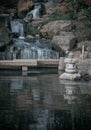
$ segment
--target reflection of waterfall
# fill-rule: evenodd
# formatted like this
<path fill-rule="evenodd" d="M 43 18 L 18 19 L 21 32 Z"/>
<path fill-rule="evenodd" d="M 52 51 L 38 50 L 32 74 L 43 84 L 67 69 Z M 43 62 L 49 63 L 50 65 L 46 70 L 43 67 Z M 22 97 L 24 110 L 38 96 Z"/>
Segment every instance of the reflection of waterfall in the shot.
<path fill-rule="evenodd" d="M 16 92 L 21 91 L 22 88 L 23 90 L 23 80 L 17 79 L 12 79 L 11 82 L 10 88 L 11 86 L 10 91 L 11 92 Z"/>
<path fill-rule="evenodd" d="M 24 42 L 24 40 L 17 39 L 15 42 L 15 44 L 8 48 L 7 47 L 6 56 L 8 60 L 13 59 L 58 59 L 59 57 L 59 53 L 52 50 L 51 50 L 50 46 L 48 49 L 47 44 L 45 48 L 40 44 L 44 44 L 39 42 L 40 41 L 35 41 L 35 43 L 30 43 Z"/>
<path fill-rule="evenodd" d="M 13 20 L 9 23 L 11 24 L 11 29 L 13 33 L 15 33 L 19 34 L 20 39 L 21 38 L 24 38 L 24 26 L 23 22 L 21 22 L 18 20 Z"/>
<path fill-rule="evenodd" d="M 43 109 L 36 110 L 36 108 L 33 112 L 33 116 L 36 121 L 36 123 L 34 124 L 30 123 L 29 126 L 29 130 L 34 130 L 36 127 L 36 130 L 47 130 L 47 126 L 49 117 L 51 115 L 53 114 L 48 115 L 50 114 L 48 113 L 51 112 L 47 109 L 41 110 Z"/>

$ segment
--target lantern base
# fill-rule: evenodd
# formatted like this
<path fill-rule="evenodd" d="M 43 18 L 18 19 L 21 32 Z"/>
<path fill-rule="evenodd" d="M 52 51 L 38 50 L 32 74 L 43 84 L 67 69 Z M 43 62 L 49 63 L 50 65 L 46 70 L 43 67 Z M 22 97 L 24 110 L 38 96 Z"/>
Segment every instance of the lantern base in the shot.
<path fill-rule="evenodd" d="M 69 73 L 64 73 L 58 77 L 61 79 L 66 80 L 79 80 L 81 77 L 82 76 L 78 73 L 71 74 Z"/>

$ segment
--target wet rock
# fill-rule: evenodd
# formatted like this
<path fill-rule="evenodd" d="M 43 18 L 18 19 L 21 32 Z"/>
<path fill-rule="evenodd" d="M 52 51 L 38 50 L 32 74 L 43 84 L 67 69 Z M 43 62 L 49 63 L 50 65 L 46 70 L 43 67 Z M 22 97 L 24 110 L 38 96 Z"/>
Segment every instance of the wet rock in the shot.
<path fill-rule="evenodd" d="M 26 16 L 25 15 L 24 21 L 27 22 L 31 22 L 33 17 L 31 13 L 30 15 Z"/>
<path fill-rule="evenodd" d="M 43 26 L 42 27 L 40 31 L 41 38 L 42 37 L 51 39 L 52 38 L 54 37 L 52 36 L 59 35 L 61 31 L 71 31 L 73 27 L 73 22 L 69 20 L 65 21 L 67 20 L 55 20 L 57 21 L 53 21 L 48 23 Z"/>
<path fill-rule="evenodd" d="M 20 17 L 24 17 L 29 10 L 33 8 L 34 3 L 32 1 L 28 0 L 27 1 L 23 0 L 19 0 L 18 5 L 18 16 Z"/>
<path fill-rule="evenodd" d="M 12 39 L 10 30 L 4 27 L 3 27 L 1 28 L 0 29 L 0 47 L 4 46 L 8 44 L 9 44 Z"/>
<path fill-rule="evenodd" d="M 26 38 L 27 43 L 28 42 L 33 41 L 35 37 L 31 35 L 27 35 Z"/>
<path fill-rule="evenodd" d="M 23 0 L 19 0 L 18 7 L 18 12 L 22 12 L 28 10 L 30 9 L 28 8 L 32 8 L 33 4 L 33 2 L 28 0 L 27 1 Z"/>
<path fill-rule="evenodd" d="M 54 36 L 52 40 L 53 45 L 58 47 L 59 48 L 60 48 L 65 51 L 68 51 L 74 49 L 77 45 L 77 38 L 70 32 L 64 32 L 63 36 L 62 34 L 58 36 Z"/>
<path fill-rule="evenodd" d="M 81 72 L 80 76 L 81 74 L 81 80 L 87 81 L 91 80 L 91 76 L 87 73 L 85 72 Z"/>

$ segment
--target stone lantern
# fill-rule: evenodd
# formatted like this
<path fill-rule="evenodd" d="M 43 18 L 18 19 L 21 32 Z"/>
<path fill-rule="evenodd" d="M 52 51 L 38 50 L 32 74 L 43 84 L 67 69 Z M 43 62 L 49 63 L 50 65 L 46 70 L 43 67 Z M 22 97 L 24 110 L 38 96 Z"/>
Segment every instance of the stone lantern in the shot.
<path fill-rule="evenodd" d="M 61 79 L 68 80 L 75 80 L 80 79 L 81 76 L 80 75 L 78 72 L 77 65 L 78 60 L 75 58 L 74 59 L 74 55 L 71 51 L 68 57 L 68 59 L 67 57 L 64 61 L 66 65 L 65 72 L 62 74 L 61 74 L 59 78 Z"/>

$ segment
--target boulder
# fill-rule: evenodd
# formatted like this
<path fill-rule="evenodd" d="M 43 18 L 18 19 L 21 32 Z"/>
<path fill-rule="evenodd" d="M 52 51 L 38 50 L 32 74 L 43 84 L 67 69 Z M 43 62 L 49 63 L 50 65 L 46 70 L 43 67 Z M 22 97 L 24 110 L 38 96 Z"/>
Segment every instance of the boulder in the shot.
<path fill-rule="evenodd" d="M 34 3 L 30 0 L 24 1 L 26 0 L 19 0 L 18 5 L 18 17 L 23 18 L 25 17 L 28 11 L 30 11 L 30 9 L 32 9 L 34 5 Z"/>
<path fill-rule="evenodd" d="M 29 8 L 32 8 L 33 4 L 33 2 L 29 0 L 25 1 L 26 0 L 19 0 L 18 5 L 18 13 L 19 13 L 29 10 Z"/>
<path fill-rule="evenodd" d="M 26 41 L 29 42 L 33 41 L 34 40 L 34 36 L 30 35 L 27 35 L 26 37 Z"/>
<path fill-rule="evenodd" d="M 7 28 L 3 27 L 1 28 L 0 29 L 0 47 L 4 46 L 10 43 L 11 39 L 12 41 L 11 33 Z"/>
<path fill-rule="evenodd" d="M 57 36 L 54 36 L 52 40 L 52 42 L 53 46 L 61 49 L 65 51 L 68 51 L 74 49 L 77 45 L 77 38 L 70 32 L 64 32 L 63 35 L 61 31 L 61 35 Z"/>
<path fill-rule="evenodd" d="M 43 26 L 42 27 L 40 30 L 40 36 L 45 38 L 50 39 L 54 37 L 52 36 L 59 35 L 61 31 L 71 31 L 73 27 L 73 22 L 70 20 L 65 21 L 67 20 L 55 20 L 57 21 L 52 21 L 48 23 Z"/>

